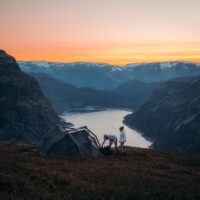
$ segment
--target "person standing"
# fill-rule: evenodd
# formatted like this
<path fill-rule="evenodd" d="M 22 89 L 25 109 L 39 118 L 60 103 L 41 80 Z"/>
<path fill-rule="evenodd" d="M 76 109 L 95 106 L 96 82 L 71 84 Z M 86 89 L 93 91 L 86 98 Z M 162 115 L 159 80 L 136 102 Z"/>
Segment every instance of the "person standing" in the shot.
<path fill-rule="evenodd" d="M 125 145 L 126 139 L 126 134 L 124 130 L 124 128 L 122 125 L 119 129 L 120 133 L 119 140 L 121 152 L 124 152 L 125 150 L 124 143 Z"/>

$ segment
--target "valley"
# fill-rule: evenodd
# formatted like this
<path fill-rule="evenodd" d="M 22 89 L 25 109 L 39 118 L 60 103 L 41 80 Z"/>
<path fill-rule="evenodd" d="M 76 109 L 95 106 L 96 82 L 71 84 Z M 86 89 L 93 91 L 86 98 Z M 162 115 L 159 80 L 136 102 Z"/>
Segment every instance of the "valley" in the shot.
<path fill-rule="evenodd" d="M 198 75 L 200 71 L 200 67 L 199 63 L 181 62 L 129 64 L 122 68 L 100 63 L 71 63 L 31 62 L 20 62 L 21 68 L 35 78 L 39 83 L 44 94 L 51 102 L 58 114 L 69 111 L 77 111 L 91 108 L 90 111 L 94 108 L 99 109 L 129 109 L 134 110 L 134 114 L 126 116 L 124 123 L 130 127 L 139 131 L 145 137 L 149 139 L 153 142 L 152 148 L 175 150 L 176 151 L 199 152 L 200 134 L 198 130 L 199 125 L 199 102 L 198 104 L 199 94 Z M 72 83 L 68 77 L 69 76 L 76 80 L 77 75 L 81 76 L 84 84 L 72 82 L 74 85 L 66 82 L 68 81 Z M 117 80 L 113 86 L 104 90 L 104 84 L 110 85 L 111 80 Z M 100 74 L 104 77 L 101 83 L 97 81 Z M 65 78 L 60 77 L 61 73 Z M 191 104 L 194 100 L 194 105 Z M 69 74 L 66 76 L 63 74 Z"/>
<path fill-rule="evenodd" d="M 182 151 L 195 153 L 199 152 L 200 137 L 199 126 L 199 99 L 200 89 L 198 73 L 200 68 L 198 63 L 181 62 L 157 63 L 128 65 L 123 68 L 100 63 L 71 63 L 27 62 L 19 62 L 21 68 L 25 73 L 20 70 L 14 58 L 1 51 L 1 71 L 2 69 L 1 78 L 2 91 L 7 91 L 2 93 L 2 100 L 7 99 L 5 104 L 1 104 L 2 111 L 1 120 L 1 140 L 14 141 L 40 141 L 41 137 L 46 131 L 60 123 L 64 123 L 56 115 L 61 115 L 66 112 L 76 112 L 81 110 L 90 111 L 112 109 L 130 109 L 135 112 L 125 117 L 124 123 L 130 127 L 140 132 L 145 137 L 149 139 L 153 142 L 152 147 L 156 149 Z M 72 77 L 78 74 L 86 79 L 85 84 L 73 85 L 65 80 L 61 80 L 60 73 L 67 78 L 66 74 Z M 107 78 L 119 81 L 115 88 L 108 90 L 103 90 L 103 85 L 99 88 L 98 75 L 94 75 L 94 73 L 105 77 L 100 83 L 109 85 Z M 98 83 L 98 87 L 91 85 L 86 88 L 87 82 Z M 31 110 L 36 105 L 37 111 L 28 112 L 27 108 Z M 151 77 L 154 81 L 143 78 L 146 76 Z M 13 92 L 12 87 L 16 87 L 17 94 Z M 89 126 L 89 122 L 85 121 L 83 125 Z M 66 117 L 64 122 L 70 126 Z M 128 75 L 124 77 L 124 73 L 129 71 Z M 19 99 L 14 104 L 13 99 Z M 98 111 L 93 118 L 98 117 Z M 112 117 L 106 120 L 112 122 Z M 103 72 L 106 70 L 106 77 Z M 95 126 L 95 121 L 91 126 Z M 39 86 L 35 80 L 38 80 Z M 140 76 L 140 72 L 144 75 Z M 137 80 L 133 78 L 137 76 Z M 11 70 L 6 71 L 6 68 Z M 166 80 L 164 78 L 171 78 Z M 52 120 L 54 122 L 48 123 Z M 17 134 L 19 131 L 21 135 Z M 4 130 L 8 133 L 7 135 Z"/>
<path fill-rule="evenodd" d="M 0 0 L 0 141 L 0 200 L 200 200 L 200 22 L 200 0 L 139 0 L 35 0 Z"/>

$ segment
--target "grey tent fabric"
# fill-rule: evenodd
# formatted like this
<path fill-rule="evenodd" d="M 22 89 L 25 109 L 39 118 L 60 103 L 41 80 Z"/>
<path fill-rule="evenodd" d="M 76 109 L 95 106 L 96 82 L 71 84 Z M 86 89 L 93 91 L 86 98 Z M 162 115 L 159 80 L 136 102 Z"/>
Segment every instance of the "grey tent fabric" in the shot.
<path fill-rule="evenodd" d="M 62 156 L 72 154 L 80 154 L 88 157 L 95 158 L 103 154 L 99 151 L 99 143 L 97 138 L 87 127 L 83 127 L 76 129 L 65 129 L 61 127 L 57 127 L 54 129 L 49 131 L 45 137 L 44 138 L 40 146 L 39 151 L 41 155 L 55 155 Z"/>

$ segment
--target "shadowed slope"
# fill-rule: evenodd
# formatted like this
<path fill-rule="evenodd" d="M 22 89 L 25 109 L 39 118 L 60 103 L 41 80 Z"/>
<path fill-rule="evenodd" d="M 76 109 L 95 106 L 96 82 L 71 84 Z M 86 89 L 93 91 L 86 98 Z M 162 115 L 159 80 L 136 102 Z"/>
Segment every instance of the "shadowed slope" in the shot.
<path fill-rule="evenodd" d="M 154 142 L 153 145 L 154 148 L 176 150 L 192 152 L 200 152 L 200 77 L 187 77 L 189 78 L 176 79 L 163 83 L 159 89 L 155 91 L 151 99 L 140 108 L 133 114 L 126 117 L 125 122 L 129 125 L 138 129 L 143 132 L 146 137 L 152 138 Z"/>
<path fill-rule="evenodd" d="M 28 75 L 20 71 L 20 69 L 14 58 L 10 56 L 3 51 L 0 51 L 0 140 L 4 140 L 31 141 L 39 141 L 47 131 L 60 121 L 52 108 L 48 100 L 44 97 L 36 80 Z"/>

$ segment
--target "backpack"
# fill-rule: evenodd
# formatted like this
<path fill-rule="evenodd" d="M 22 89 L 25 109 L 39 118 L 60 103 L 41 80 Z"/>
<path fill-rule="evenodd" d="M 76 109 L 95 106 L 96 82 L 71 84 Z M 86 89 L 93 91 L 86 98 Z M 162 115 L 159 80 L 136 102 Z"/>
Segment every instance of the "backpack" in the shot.
<path fill-rule="evenodd" d="M 102 154 L 107 155 L 113 154 L 112 153 L 112 152 L 109 146 L 105 146 L 107 147 L 100 147 L 99 150 L 100 150 Z"/>

